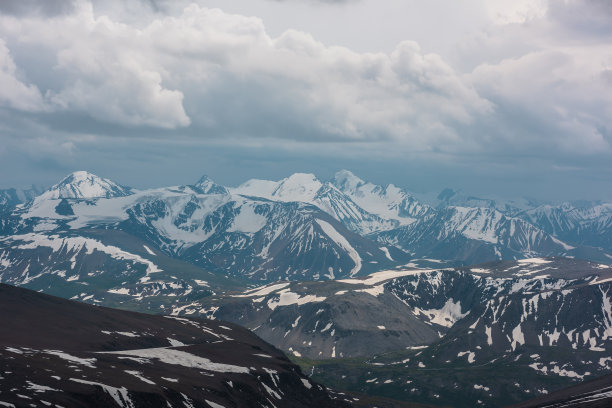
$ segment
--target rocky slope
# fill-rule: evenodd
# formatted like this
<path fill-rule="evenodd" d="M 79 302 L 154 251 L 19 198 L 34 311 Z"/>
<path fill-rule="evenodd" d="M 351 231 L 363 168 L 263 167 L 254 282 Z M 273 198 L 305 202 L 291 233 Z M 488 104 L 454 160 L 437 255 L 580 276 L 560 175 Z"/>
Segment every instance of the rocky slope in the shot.
<path fill-rule="evenodd" d="M 170 406 L 209 407 L 276 407 L 281 406 L 304 407 L 345 407 L 347 403 L 332 399 L 324 387 L 311 381 L 279 351 L 244 329 L 229 323 L 161 316 L 146 315 L 91 306 L 1 284 L 0 289 L 0 315 L 12 317 L 3 321 L 3 328 L 0 332 L 0 406 L 123 407 L 166 407 Z"/>
<path fill-rule="evenodd" d="M 330 282 L 308 282 L 278 283 L 237 294 L 210 297 L 180 312 L 203 313 L 236 322 L 249 328 L 263 338 L 290 353 L 314 376 L 339 388 L 411 401 L 459 406 L 499 406 L 505 401 L 519 401 L 547 393 L 576 381 L 607 374 L 612 370 L 612 268 L 606 265 L 561 258 L 534 258 L 517 261 L 501 261 L 468 268 L 428 270 L 395 270 L 377 273 L 363 279 L 347 279 Z"/>

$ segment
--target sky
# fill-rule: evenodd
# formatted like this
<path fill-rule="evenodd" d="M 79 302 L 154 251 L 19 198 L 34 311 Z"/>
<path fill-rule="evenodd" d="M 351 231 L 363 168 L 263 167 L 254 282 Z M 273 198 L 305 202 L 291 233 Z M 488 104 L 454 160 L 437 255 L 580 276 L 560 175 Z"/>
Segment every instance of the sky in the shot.
<path fill-rule="evenodd" d="M 605 0 L 465 0 L 458 2 L 435 0 L 131 0 L 4 0 L 0 2 L 0 188 L 52 185 L 74 170 L 86 170 L 136 188 L 193 183 L 204 173 L 223 185 L 235 186 L 250 178 L 280 179 L 296 172 L 310 172 L 325 180 L 341 169 L 347 168 L 362 178 L 381 184 L 392 183 L 416 192 L 435 192 L 449 187 L 482 196 L 534 198 L 553 201 L 587 199 L 612 200 L 612 2 Z"/>

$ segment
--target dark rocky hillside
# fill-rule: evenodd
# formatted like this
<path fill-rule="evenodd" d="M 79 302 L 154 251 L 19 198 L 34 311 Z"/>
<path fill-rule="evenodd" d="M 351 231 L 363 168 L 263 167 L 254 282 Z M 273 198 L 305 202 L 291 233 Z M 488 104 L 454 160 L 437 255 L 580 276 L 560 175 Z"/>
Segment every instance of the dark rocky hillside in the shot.
<path fill-rule="evenodd" d="M 5 285 L 0 285 L 0 315 L 3 319 L 0 334 L 0 405 L 20 407 L 60 406 L 65 407 L 241 407 L 346 407 L 347 403 L 332 399 L 325 388 L 311 381 L 279 351 L 243 328 L 227 323 L 193 319 L 147 315 L 87 305 Z"/>

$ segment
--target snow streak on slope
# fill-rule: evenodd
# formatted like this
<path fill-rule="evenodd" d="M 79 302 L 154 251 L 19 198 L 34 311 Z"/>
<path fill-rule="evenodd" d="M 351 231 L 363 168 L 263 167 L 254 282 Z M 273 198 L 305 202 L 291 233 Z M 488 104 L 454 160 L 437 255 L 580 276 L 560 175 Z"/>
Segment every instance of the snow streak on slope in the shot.
<path fill-rule="evenodd" d="M 496 211 L 485 211 L 479 209 L 460 207 L 452 207 L 455 212 L 449 222 L 453 229 L 460 232 L 466 237 L 471 239 L 480 240 L 496 244 L 498 240 L 496 228 L 504 216 Z"/>
<path fill-rule="evenodd" d="M 105 245 L 95 239 L 80 237 L 61 237 L 58 235 L 46 235 L 31 233 L 29 234 L 17 235 L 6 238 L 2 240 L 22 241 L 27 243 L 18 246 L 17 249 L 35 249 L 41 247 L 49 247 L 55 252 L 61 251 L 72 252 L 75 256 L 83 250 L 89 255 L 96 251 L 105 253 L 118 260 L 127 260 L 146 265 L 146 274 L 161 272 L 160 268 L 152 262 L 139 256 L 125 251 L 117 247 L 113 246 Z"/>
<path fill-rule="evenodd" d="M 319 219 L 316 220 L 316 221 L 322 229 L 326 235 L 330 237 L 339 247 L 346 251 L 349 256 L 353 261 L 355 263 L 355 267 L 351 271 L 349 275 L 352 277 L 361 270 L 362 264 L 361 258 L 358 253 L 342 235 L 340 234 L 328 223 Z"/>
<path fill-rule="evenodd" d="M 264 215 L 258 214 L 255 211 L 254 205 L 241 205 L 239 214 L 234 218 L 232 226 L 226 232 L 232 232 L 255 233 L 262 229 L 267 224 L 267 219 Z"/>
<path fill-rule="evenodd" d="M 209 359 L 188 353 L 184 351 L 163 347 L 165 348 L 154 348 L 133 350 L 102 352 L 106 354 L 115 354 L 155 359 L 167 364 L 176 365 L 201 369 L 207 371 L 212 371 L 226 373 L 249 373 L 249 368 L 234 365 L 218 363 L 213 362 Z"/>

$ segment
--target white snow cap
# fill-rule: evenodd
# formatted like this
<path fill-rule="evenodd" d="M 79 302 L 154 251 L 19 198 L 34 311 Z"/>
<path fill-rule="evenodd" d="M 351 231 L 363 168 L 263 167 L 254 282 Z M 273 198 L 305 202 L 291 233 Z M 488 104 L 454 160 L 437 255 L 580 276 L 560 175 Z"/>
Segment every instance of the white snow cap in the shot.
<path fill-rule="evenodd" d="M 79 198 L 97 198 L 102 197 L 106 198 L 126 196 L 131 194 L 130 189 L 119 185 L 107 179 L 102 178 L 85 171 L 77 171 L 70 174 L 48 190 L 39 196 L 39 199 Z"/>
<path fill-rule="evenodd" d="M 272 194 L 274 198 L 284 201 L 296 201 L 309 202 L 313 200 L 317 192 L 321 188 L 322 184 L 314 174 L 306 173 L 296 173 L 282 180 Z"/>

